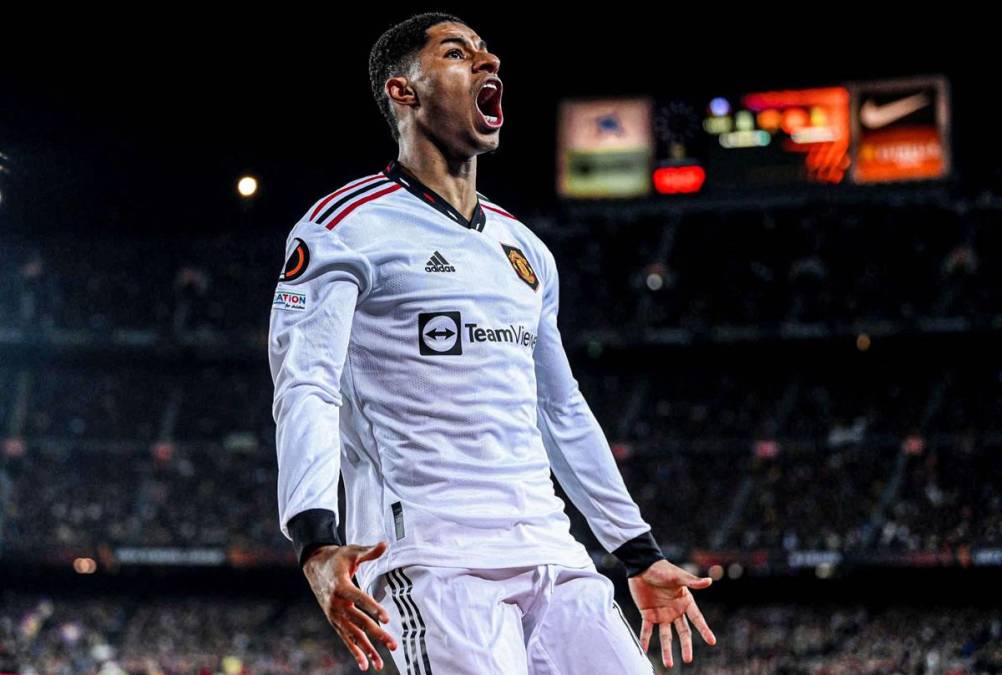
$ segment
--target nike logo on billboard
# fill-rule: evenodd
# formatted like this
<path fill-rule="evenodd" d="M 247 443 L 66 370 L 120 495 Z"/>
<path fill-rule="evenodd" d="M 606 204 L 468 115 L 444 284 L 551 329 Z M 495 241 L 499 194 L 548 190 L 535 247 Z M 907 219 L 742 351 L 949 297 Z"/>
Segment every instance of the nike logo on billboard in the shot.
<path fill-rule="evenodd" d="M 880 105 L 871 100 L 865 101 L 860 110 L 860 119 L 863 126 L 870 129 L 877 129 L 888 125 L 904 117 L 925 107 L 932 102 L 926 93 L 919 93 L 914 95 L 888 103 Z"/>

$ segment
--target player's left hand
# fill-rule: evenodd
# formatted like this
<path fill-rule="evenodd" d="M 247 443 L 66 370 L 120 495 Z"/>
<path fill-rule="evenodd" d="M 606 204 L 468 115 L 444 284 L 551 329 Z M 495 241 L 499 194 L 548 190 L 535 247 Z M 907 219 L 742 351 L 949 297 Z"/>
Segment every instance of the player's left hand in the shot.
<path fill-rule="evenodd" d="M 706 643 L 712 646 L 716 644 L 716 639 L 697 606 L 690 589 L 704 589 L 713 582 L 709 577 L 696 577 L 666 560 L 659 560 L 642 573 L 628 579 L 631 594 L 642 616 L 640 639 L 644 650 L 648 649 L 654 624 L 659 624 L 663 663 L 669 668 L 673 667 L 671 626 L 674 625 L 681 642 L 682 659 L 686 663 L 691 663 L 693 657 L 690 619 Z"/>

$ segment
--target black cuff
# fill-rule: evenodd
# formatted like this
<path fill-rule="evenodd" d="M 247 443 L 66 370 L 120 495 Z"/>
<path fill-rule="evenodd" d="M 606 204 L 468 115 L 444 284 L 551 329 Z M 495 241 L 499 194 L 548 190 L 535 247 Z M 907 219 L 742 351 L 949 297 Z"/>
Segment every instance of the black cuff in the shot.
<path fill-rule="evenodd" d="M 628 541 L 616 549 L 611 553 L 624 564 L 628 578 L 641 573 L 657 561 L 665 558 L 651 531 L 649 531 Z"/>
<path fill-rule="evenodd" d="M 335 512 L 324 509 L 308 509 L 294 516 L 287 525 L 301 567 L 310 553 L 317 548 L 324 545 L 343 545 L 337 533 Z"/>

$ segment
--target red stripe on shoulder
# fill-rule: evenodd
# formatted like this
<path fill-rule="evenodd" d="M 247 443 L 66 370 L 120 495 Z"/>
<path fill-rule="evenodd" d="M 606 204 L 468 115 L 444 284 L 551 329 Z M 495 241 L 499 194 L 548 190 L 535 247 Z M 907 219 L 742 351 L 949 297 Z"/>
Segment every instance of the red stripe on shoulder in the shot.
<path fill-rule="evenodd" d="M 482 207 L 505 216 L 514 220 L 518 220 L 516 217 L 504 210 L 499 207 L 491 205 L 481 202 Z"/>
<path fill-rule="evenodd" d="M 348 184 L 328 195 L 316 206 L 308 219 L 312 222 L 324 207 L 334 198 L 348 190 L 372 181 L 382 176 L 382 172 L 368 176 Z"/>
<path fill-rule="evenodd" d="M 325 227 L 329 230 L 333 229 L 344 217 L 363 204 L 378 198 L 402 188 L 401 184 L 395 184 L 386 188 L 370 194 L 355 201 L 345 208 L 327 223 Z"/>

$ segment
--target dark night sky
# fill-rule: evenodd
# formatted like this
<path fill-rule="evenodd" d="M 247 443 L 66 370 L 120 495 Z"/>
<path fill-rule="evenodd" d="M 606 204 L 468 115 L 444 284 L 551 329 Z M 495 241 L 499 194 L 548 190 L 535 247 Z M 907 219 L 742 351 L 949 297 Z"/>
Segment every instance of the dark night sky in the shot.
<path fill-rule="evenodd" d="M 481 160 L 478 189 L 518 213 L 553 201 L 555 110 L 561 96 L 651 92 L 701 96 L 744 89 L 824 85 L 855 79 L 946 73 L 953 85 L 956 157 L 964 177 L 976 182 L 1002 145 L 988 125 L 997 125 L 997 86 L 993 62 L 966 56 L 990 49 L 973 32 L 946 27 L 940 18 L 908 23 L 847 18 L 828 30 L 795 26 L 772 21 L 776 11 L 729 15 L 724 11 L 686 18 L 672 11 L 652 16 L 610 16 L 610 8 L 586 10 L 581 16 L 534 17 L 514 8 L 471 11 L 456 2 L 349 18 L 331 11 L 323 15 L 232 15 L 209 21 L 189 16 L 81 18 L 79 26 L 69 17 L 39 40 L 40 26 L 5 26 L 8 57 L 0 68 L 0 150 L 12 156 L 17 185 L 7 191 L 18 206 L 12 228 L 84 232 L 100 229 L 196 230 L 251 227 L 287 229 L 310 203 L 344 181 L 379 170 L 397 152 L 369 91 L 366 67 L 370 45 L 387 26 L 417 11 L 440 8 L 465 18 L 501 59 L 505 116 L 499 153 Z M 244 170 L 262 178 L 262 191 L 251 210 L 242 209 L 232 187 Z"/>

